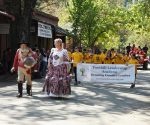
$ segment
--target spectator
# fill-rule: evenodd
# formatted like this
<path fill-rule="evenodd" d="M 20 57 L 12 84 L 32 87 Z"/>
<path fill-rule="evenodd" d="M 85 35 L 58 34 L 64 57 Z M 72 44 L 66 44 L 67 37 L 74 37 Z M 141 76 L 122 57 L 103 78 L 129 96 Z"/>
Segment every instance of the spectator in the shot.
<path fill-rule="evenodd" d="M 131 50 L 131 47 L 130 42 L 129 44 L 126 48 L 126 49 L 128 55 Z"/>
<path fill-rule="evenodd" d="M 143 50 L 147 55 L 148 49 L 147 44 L 145 44 L 144 48 L 143 46 Z"/>
<path fill-rule="evenodd" d="M 46 75 L 47 65 L 47 61 L 48 63 L 47 58 L 46 50 L 44 48 L 40 50 L 40 69 L 39 69 L 41 77 L 44 77 Z"/>

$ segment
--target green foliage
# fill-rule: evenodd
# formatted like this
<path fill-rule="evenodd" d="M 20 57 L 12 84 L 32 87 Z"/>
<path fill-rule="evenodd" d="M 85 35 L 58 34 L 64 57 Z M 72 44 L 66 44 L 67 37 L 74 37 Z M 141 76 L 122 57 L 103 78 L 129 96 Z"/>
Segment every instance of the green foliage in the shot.
<path fill-rule="evenodd" d="M 66 7 L 68 3 L 69 0 L 37 0 L 36 8 L 37 10 L 42 11 L 49 14 L 55 15 L 59 12 L 62 12 L 62 8 L 63 10 L 65 6 Z"/>
<path fill-rule="evenodd" d="M 101 48 L 117 48 L 121 46 L 126 46 L 130 42 L 131 44 L 134 43 L 138 46 L 138 45 L 143 46 L 146 44 L 150 47 L 150 10 L 150 0 L 143 0 L 136 3 L 132 5 L 132 0 L 128 1 L 130 4 L 128 8 L 124 7 L 124 1 L 116 0 L 33 0 L 32 6 L 32 10 L 36 4 L 36 9 L 59 17 L 61 26 L 65 28 L 69 27 L 72 31 L 74 38 L 73 46 L 81 45 L 81 44 L 87 47 L 99 46 Z M 12 1 L 14 0 L 6 0 L 7 6 L 9 4 L 8 11 L 15 15 L 20 15 L 18 14 L 26 15 L 23 13 L 24 9 L 24 2 L 30 0 L 16 0 L 19 4 L 14 3 Z M 22 7 L 22 12 L 18 11 L 18 8 L 20 8 L 20 3 Z M 68 24 L 72 26 L 71 29 Z"/>
<path fill-rule="evenodd" d="M 128 31 L 126 44 L 130 43 L 134 43 L 138 46 L 139 46 L 143 47 L 146 43 L 150 49 L 150 36 L 149 38 L 150 34 L 150 14 L 149 16 L 150 8 L 150 1 L 148 0 L 144 0 L 140 2 L 130 8 L 129 9 L 128 11 L 129 13 L 127 27 Z"/>
<path fill-rule="evenodd" d="M 102 44 L 100 43 L 104 41 L 100 41 L 98 42 L 99 37 L 105 37 L 104 33 L 105 34 L 108 33 L 110 30 L 118 34 L 119 31 L 122 24 L 123 26 L 127 19 L 125 14 L 127 13 L 126 10 L 119 7 L 111 6 L 111 9 L 110 6 L 110 1 L 104 0 L 99 1 L 95 2 L 95 0 L 73 0 L 73 6 L 74 7 L 70 8 L 70 18 L 73 24 L 72 26 L 74 35 L 77 37 L 78 42 L 79 42 L 85 45 L 85 46 L 92 47 L 96 44 Z M 110 42 L 110 39 L 107 39 L 108 42 Z"/>
<path fill-rule="evenodd" d="M 135 42 L 138 47 L 138 45 L 143 46 L 146 42 L 149 46 L 150 45 L 150 41 L 149 37 L 150 33 L 150 0 L 144 0 L 137 2 L 135 3 L 137 4 L 132 4 L 132 0 L 128 0 L 129 5 L 128 8 L 124 7 L 124 1 L 116 0 L 54 0 L 56 1 L 50 0 L 38 0 L 37 3 L 37 8 L 47 13 L 49 13 L 55 15 L 59 17 L 61 26 L 63 26 L 63 28 L 70 28 L 68 25 L 72 24 L 72 33 L 74 36 L 74 46 L 80 45 L 81 44 L 87 47 L 99 46 L 101 48 L 117 48 L 121 46 L 124 47 L 130 42 L 131 44 Z"/>

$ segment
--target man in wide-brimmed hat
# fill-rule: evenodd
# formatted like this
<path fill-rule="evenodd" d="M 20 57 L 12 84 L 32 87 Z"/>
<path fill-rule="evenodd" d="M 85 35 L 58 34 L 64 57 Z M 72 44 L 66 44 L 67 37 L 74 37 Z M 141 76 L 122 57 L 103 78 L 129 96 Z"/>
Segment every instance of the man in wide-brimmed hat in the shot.
<path fill-rule="evenodd" d="M 17 97 L 22 97 L 23 93 L 23 86 L 24 78 L 25 78 L 27 86 L 27 88 L 26 86 L 28 96 L 32 96 L 31 87 L 32 87 L 31 74 L 31 68 L 34 66 L 35 62 L 34 58 L 34 54 L 29 46 L 28 47 L 29 43 L 26 41 L 23 40 L 19 43 L 20 47 L 17 51 L 15 55 L 13 66 L 11 70 L 12 72 L 17 71 L 18 73 L 18 80 L 17 78 L 18 85 L 18 93 Z"/>

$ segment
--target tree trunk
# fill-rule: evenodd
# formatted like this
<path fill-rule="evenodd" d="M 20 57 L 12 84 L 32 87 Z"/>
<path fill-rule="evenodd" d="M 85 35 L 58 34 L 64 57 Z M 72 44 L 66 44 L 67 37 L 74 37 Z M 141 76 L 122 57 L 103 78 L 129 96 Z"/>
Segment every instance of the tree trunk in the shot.
<path fill-rule="evenodd" d="M 9 42 L 11 43 L 11 47 L 13 51 L 14 52 L 18 47 L 18 43 L 22 40 L 26 40 L 28 43 L 30 39 L 30 29 L 32 18 L 32 14 L 34 6 L 35 8 L 36 2 L 38 0 L 5 0 L 4 3 L 5 6 L 8 13 L 13 14 L 11 15 L 15 16 L 15 21 L 11 21 L 10 26 Z"/>
<path fill-rule="evenodd" d="M 4 3 L 5 6 L 8 13 L 13 14 L 11 15 L 15 16 L 15 20 L 10 22 L 10 30 L 9 37 L 8 39 L 11 44 L 11 48 L 13 53 L 13 55 L 18 46 L 19 38 L 19 30 L 20 32 L 19 28 L 21 12 L 21 1 L 19 0 L 14 0 L 16 1 L 12 0 L 5 0 Z"/>

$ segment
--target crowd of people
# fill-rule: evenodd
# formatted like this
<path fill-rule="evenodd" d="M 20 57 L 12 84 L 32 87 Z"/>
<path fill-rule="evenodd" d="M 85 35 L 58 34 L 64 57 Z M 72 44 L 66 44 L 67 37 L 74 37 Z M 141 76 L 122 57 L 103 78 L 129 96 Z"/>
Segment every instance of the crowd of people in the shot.
<path fill-rule="evenodd" d="M 46 49 L 45 48 L 39 49 L 36 47 L 32 49 L 29 48 L 28 43 L 21 41 L 19 45 L 20 45 L 20 47 L 17 51 L 15 56 L 13 66 L 11 70 L 11 67 L 12 63 L 11 56 L 11 49 L 6 49 L 8 50 L 3 52 L 3 57 L 2 62 L 5 72 L 10 71 L 17 71 L 18 75 L 18 93 L 17 97 L 22 97 L 23 85 L 22 86 L 25 77 L 27 84 L 27 93 L 28 95 L 32 95 L 31 91 L 32 85 L 31 75 L 35 72 L 39 74 L 40 78 L 45 78 L 45 82 L 43 87 L 43 91 L 47 92 L 48 96 L 58 97 L 67 95 L 71 94 L 71 89 L 70 85 L 71 79 L 70 74 L 74 73 L 75 77 L 75 81 L 74 85 L 76 85 L 80 84 L 80 83 L 77 78 L 77 64 L 80 63 L 101 64 L 135 64 L 135 76 L 137 72 L 137 65 L 139 64 L 139 60 L 136 56 L 137 54 L 146 55 L 148 51 L 148 48 L 146 44 L 142 49 L 140 46 L 136 47 L 134 43 L 131 47 L 130 43 L 123 51 L 113 49 L 112 47 L 110 50 L 105 49 L 101 50 L 97 48 L 92 49 L 90 48 L 84 49 L 80 47 L 75 47 L 73 52 L 68 48 L 64 49 L 63 44 L 61 39 L 55 39 L 54 42 L 55 48 L 50 49 L 46 51 Z M 24 59 L 31 56 L 34 58 L 35 62 L 34 66 L 25 67 L 24 63 L 25 63 Z M 30 65 L 30 60 L 32 65 L 32 58 L 25 62 Z M 134 83 L 131 87 L 135 87 Z"/>
<path fill-rule="evenodd" d="M 126 48 L 126 50 L 121 52 L 120 50 L 116 50 L 112 48 L 113 49 L 107 50 L 108 49 L 101 50 L 97 48 L 98 49 L 93 49 L 89 48 L 87 49 L 83 49 L 79 47 L 75 47 L 74 51 L 73 51 L 69 48 L 67 48 L 70 61 L 74 62 L 74 64 L 72 65 L 75 75 L 76 73 L 76 69 L 77 63 L 81 62 L 85 63 L 104 64 L 124 64 L 128 62 L 131 57 L 131 55 L 135 55 L 134 56 L 137 54 L 146 55 L 148 51 L 148 48 L 146 44 L 142 49 L 140 46 L 136 47 L 134 43 L 131 47 L 130 43 Z M 47 69 L 49 56 L 50 52 L 50 49 L 46 50 L 45 48 L 40 49 L 36 46 L 32 49 L 36 56 L 37 63 L 34 68 L 33 71 L 34 72 L 39 72 L 38 77 L 42 77 L 41 78 L 45 77 Z M 3 55 L 0 62 L 0 68 L 1 72 L 0 73 L 4 74 L 10 71 L 13 61 L 12 62 L 11 50 L 10 48 L 6 48 L 8 49 L 4 50 L 2 55 Z M 76 77 L 75 78 L 76 80 Z M 77 80 L 76 81 L 77 83 Z"/>
<path fill-rule="evenodd" d="M 128 63 L 128 62 L 131 58 L 132 55 L 136 56 L 137 54 L 142 55 L 146 55 L 148 51 L 148 48 L 146 44 L 143 48 L 142 50 L 140 46 L 138 47 L 136 47 L 134 43 L 133 46 L 130 46 L 130 43 L 126 48 L 126 50 L 121 50 L 123 51 L 117 50 L 116 50 L 113 48 L 109 49 L 111 50 L 103 49 L 105 50 L 96 49 L 92 50 L 91 48 L 80 50 L 80 48 L 76 47 L 74 52 L 69 54 L 70 58 L 73 62 L 81 62 L 86 63 L 103 64 L 124 64 Z"/>
<path fill-rule="evenodd" d="M 91 48 L 85 49 L 83 49 L 76 47 L 74 52 L 71 53 L 69 50 L 68 52 L 70 59 L 70 61 L 74 64 L 72 65 L 75 76 L 75 85 L 78 85 L 80 83 L 77 79 L 77 64 L 80 63 L 100 64 L 133 64 L 137 65 L 135 66 L 136 68 L 135 73 L 137 73 L 137 66 L 139 63 L 139 59 L 137 55 L 138 53 L 141 56 L 145 56 L 147 54 L 148 50 L 148 48 L 146 44 L 141 50 L 141 47 L 136 47 L 134 43 L 131 47 L 130 43 L 125 49 L 126 50 L 120 51 L 121 50 L 116 50 L 112 48 L 110 50 L 106 50 L 108 49 L 101 50 L 97 48 L 92 50 Z"/>

